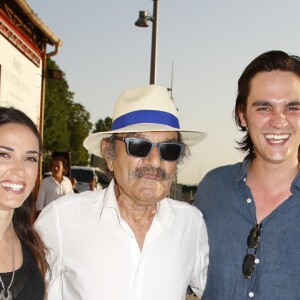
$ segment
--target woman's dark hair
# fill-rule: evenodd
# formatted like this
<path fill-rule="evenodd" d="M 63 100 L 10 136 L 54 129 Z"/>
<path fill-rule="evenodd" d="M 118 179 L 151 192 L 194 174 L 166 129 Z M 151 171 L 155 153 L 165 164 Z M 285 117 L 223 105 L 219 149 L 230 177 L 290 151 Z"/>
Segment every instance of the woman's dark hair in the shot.
<path fill-rule="evenodd" d="M 36 215 L 35 204 L 35 200 L 32 194 L 30 194 L 21 207 L 14 209 L 13 222 L 14 228 L 19 238 L 24 241 L 31 251 L 34 257 L 36 262 L 39 267 L 44 278 L 46 273 L 48 269 L 48 264 L 46 260 L 45 255 L 48 250 L 38 234 L 34 228 L 34 223 Z M 40 153 L 42 152 L 42 142 L 41 137 L 36 126 L 30 118 L 25 114 L 21 111 L 12 107 L 0 107 L 0 126 L 7 124 L 17 124 L 25 126 L 29 128 L 33 132 L 36 137 L 38 141 Z"/>
<path fill-rule="evenodd" d="M 257 73 L 263 72 L 282 71 L 287 72 L 291 72 L 295 74 L 300 78 L 300 57 L 288 54 L 282 51 L 277 51 L 273 50 L 262 54 L 257 57 L 246 67 L 238 81 L 238 88 L 236 102 L 234 112 L 234 116 L 236 124 L 239 128 L 239 130 L 246 133 L 241 141 L 237 142 L 239 146 L 236 148 L 244 152 L 248 152 L 248 156 L 252 159 L 254 158 L 254 146 L 252 142 L 251 138 L 246 128 L 242 126 L 239 117 L 239 113 L 241 112 L 245 113 L 247 106 L 247 100 L 250 92 L 251 82 Z"/>

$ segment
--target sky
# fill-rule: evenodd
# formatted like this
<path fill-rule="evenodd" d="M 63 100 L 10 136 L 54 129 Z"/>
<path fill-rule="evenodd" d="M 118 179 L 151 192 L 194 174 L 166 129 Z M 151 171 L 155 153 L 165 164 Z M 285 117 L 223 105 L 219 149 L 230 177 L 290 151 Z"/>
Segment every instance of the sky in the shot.
<path fill-rule="evenodd" d="M 300 0 L 250 0 L 212 0 L 208 1 L 194 0 L 177 1 L 173 0 L 158 0 L 157 84 L 170 88 L 173 68 L 172 96 L 178 109 L 181 128 L 199 130 L 207 133 L 208 137 L 198 145 L 191 148 L 191 157 L 179 167 L 178 182 L 191 185 L 198 183 L 208 171 L 222 165 L 231 164 L 241 161 L 244 155 L 236 149 L 236 141 L 242 137 L 235 125 L 232 113 L 234 108 L 238 79 L 245 68 L 257 55 L 270 50 L 282 50 L 291 54 L 300 55 Z M 65 74 L 70 90 L 75 93 L 74 101 L 82 104 L 90 114 L 93 123 L 108 116 L 112 116 L 115 100 L 127 89 L 149 84 L 152 29 L 152 22 L 148 28 L 139 28 L 134 25 L 140 10 L 147 10 L 151 16 L 153 12 L 153 1 L 149 0 L 89 0 L 85 1 L 63 0 L 27 0 L 27 2 L 40 19 L 62 40 L 63 44 L 58 54 L 53 58 Z"/>

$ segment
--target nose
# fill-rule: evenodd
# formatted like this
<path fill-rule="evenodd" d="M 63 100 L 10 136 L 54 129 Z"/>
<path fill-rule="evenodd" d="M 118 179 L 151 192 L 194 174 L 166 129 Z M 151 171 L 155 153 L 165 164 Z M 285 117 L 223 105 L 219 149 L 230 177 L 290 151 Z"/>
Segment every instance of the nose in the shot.
<path fill-rule="evenodd" d="M 152 167 L 158 168 L 160 166 L 161 162 L 161 160 L 158 148 L 157 146 L 154 146 L 151 151 L 149 155 L 144 159 L 147 159 L 149 165 L 154 166 Z"/>
<path fill-rule="evenodd" d="M 273 115 L 270 121 L 270 124 L 272 127 L 280 129 L 285 127 L 287 124 L 288 123 L 285 114 L 281 111 L 274 111 Z"/>
<path fill-rule="evenodd" d="M 12 167 L 11 168 L 12 173 L 16 174 L 20 174 L 24 173 L 25 168 L 24 165 L 23 161 L 21 160 L 15 160 L 13 163 Z"/>

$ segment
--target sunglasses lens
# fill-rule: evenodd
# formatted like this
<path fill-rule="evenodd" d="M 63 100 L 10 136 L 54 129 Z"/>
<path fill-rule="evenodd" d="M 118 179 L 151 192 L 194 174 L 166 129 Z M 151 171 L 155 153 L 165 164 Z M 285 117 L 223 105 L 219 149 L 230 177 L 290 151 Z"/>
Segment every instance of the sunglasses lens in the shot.
<path fill-rule="evenodd" d="M 242 266 L 242 270 L 243 272 L 244 278 L 250 279 L 254 268 L 255 262 L 255 256 L 253 254 L 249 254 L 244 257 L 244 258 Z"/>
<path fill-rule="evenodd" d="M 178 160 L 182 152 L 183 146 L 183 145 L 178 143 L 172 142 L 165 142 L 156 144 L 149 141 L 137 138 L 127 138 L 123 139 L 118 137 L 116 138 L 126 142 L 128 154 L 132 156 L 142 158 L 147 157 L 152 149 L 153 145 L 158 147 L 161 159 L 163 160 L 170 161 L 174 161 Z"/>
<path fill-rule="evenodd" d="M 249 248 L 252 248 L 257 246 L 259 242 L 261 226 L 259 225 L 255 225 L 257 226 L 253 227 L 247 239 L 247 243 Z"/>
<path fill-rule="evenodd" d="M 262 226 L 261 222 L 260 224 L 256 224 L 251 230 L 249 235 L 247 239 L 247 246 L 248 244 L 247 252 L 252 248 L 253 253 L 246 254 L 246 255 L 243 260 L 242 269 L 243 274 L 245 279 L 250 279 L 255 265 L 255 257 L 258 244 L 260 240 L 260 234 Z"/>
<path fill-rule="evenodd" d="M 182 150 L 182 146 L 181 144 L 173 143 L 161 143 L 160 146 L 160 154 L 162 159 L 168 161 L 174 161 L 178 160 L 181 154 Z"/>
<path fill-rule="evenodd" d="M 138 157 L 146 157 L 149 153 L 152 147 L 152 144 L 149 142 L 145 140 L 137 139 L 129 139 L 128 146 L 128 153 L 133 156 Z"/>

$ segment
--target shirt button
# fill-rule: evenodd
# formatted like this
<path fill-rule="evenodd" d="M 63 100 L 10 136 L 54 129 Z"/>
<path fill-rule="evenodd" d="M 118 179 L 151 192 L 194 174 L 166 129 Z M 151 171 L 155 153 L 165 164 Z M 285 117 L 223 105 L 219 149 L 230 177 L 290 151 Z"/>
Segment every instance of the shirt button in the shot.
<path fill-rule="evenodd" d="M 259 263 L 259 259 L 257 257 L 254 262 L 256 263 L 254 264 L 258 264 Z"/>
<path fill-rule="evenodd" d="M 249 297 L 252 297 L 250 298 L 254 297 L 254 293 L 253 292 L 249 292 Z"/>
<path fill-rule="evenodd" d="M 246 177 L 242 180 L 245 182 L 246 182 Z"/>
<path fill-rule="evenodd" d="M 251 198 L 249 198 L 246 200 L 249 205 L 252 201 Z"/>

